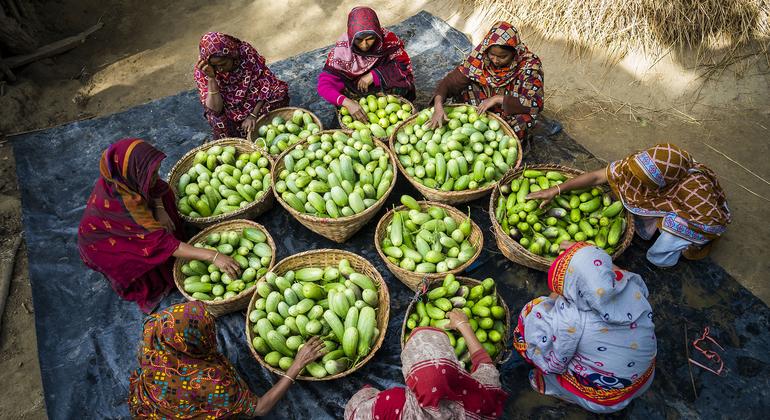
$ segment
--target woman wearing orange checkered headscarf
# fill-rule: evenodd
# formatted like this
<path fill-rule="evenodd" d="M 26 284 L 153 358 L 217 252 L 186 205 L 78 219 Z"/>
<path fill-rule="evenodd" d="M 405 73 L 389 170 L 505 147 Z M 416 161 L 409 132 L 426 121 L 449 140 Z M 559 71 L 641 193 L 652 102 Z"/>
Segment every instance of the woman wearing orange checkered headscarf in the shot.
<path fill-rule="evenodd" d="M 690 259 L 698 259 L 706 256 L 712 242 L 723 234 L 731 220 L 731 216 L 725 194 L 712 170 L 694 160 L 689 152 L 669 143 L 657 145 L 612 163 L 605 168 L 578 176 L 556 187 L 530 194 L 527 199 L 541 199 L 547 203 L 560 192 L 606 183 L 621 200 L 626 209 L 636 216 L 636 232 L 644 239 L 651 239 L 656 232 L 660 230 L 660 235 L 647 253 L 648 260 L 658 266 L 667 267 L 675 265 L 681 254 Z"/>
<path fill-rule="evenodd" d="M 518 32 L 509 22 L 497 22 L 490 30 L 482 41 L 459 66 L 447 75 L 439 84 L 434 93 L 434 112 L 430 125 L 435 128 L 442 125 L 446 118 L 443 108 L 443 101 L 450 97 L 456 102 L 469 103 L 478 107 L 480 112 L 490 111 L 500 115 L 508 122 L 521 140 L 525 140 L 529 129 L 534 125 L 539 114 L 543 107 L 543 74 L 539 57 L 530 51 L 520 39 Z"/>

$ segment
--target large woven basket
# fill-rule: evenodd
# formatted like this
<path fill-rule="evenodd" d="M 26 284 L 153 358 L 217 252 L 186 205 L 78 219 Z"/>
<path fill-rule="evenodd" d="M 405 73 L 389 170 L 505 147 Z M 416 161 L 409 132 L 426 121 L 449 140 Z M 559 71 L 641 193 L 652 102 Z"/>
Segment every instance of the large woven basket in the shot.
<path fill-rule="evenodd" d="M 267 238 L 267 243 L 272 251 L 271 261 L 268 267 L 269 271 L 275 263 L 276 247 L 273 239 L 265 227 L 255 222 L 247 220 L 232 220 L 219 223 L 203 230 L 192 238 L 189 243 L 194 244 L 198 242 L 204 241 L 208 234 L 225 231 L 236 231 L 241 232 L 246 228 L 256 228 L 263 232 Z M 229 299 L 214 301 L 202 301 L 206 306 L 209 312 L 215 317 L 242 310 L 247 307 L 249 301 L 256 290 L 256 285 L 244 290 L 236 296 Z M 177 258 L 174 264 L 173 271 L 173 277 L 177 288 L 187 300 L 196 300 L 184 290 L 184 280 L 186 276 L 182 273 L 181 268 L 188 260 Z"/>
<path fill-rule="evenodd" d="M 417 111 L 413 103 L 407 99 L 401 96 L 397 95 L 392 95 L 379 92 L 374 95 L 377 96 L 391 96 L 395 97 L 399 100 L 401 104 L 409 104 L 412 108 L 411 115 L 415 115 Z M 337 109 L 337 120 L 340 128 L 345 129 L 349 129 L 342 121 L 342 116 L 341 112 L 342 106 Z M 354 98 L 356 99 L 350 98 L 357 101 L 361 97 Z M 381 139 L 384 141 L 385 139 Z"/>
<path fill-rule="evenodd" d="M 431 290 L 432 286 L 443 283 L 443 277 L 439 279 L 433 279 L 425 283 L 425 288 L 418 290 L 407 308 L 402 325 L 401 337 L 400 342 L 403 350 L 404 347 L 408 338 L 406 335 L 408 317 L 415 311 L 416 302 Z M 502 350 L 497 354 L 494 360 L 496 364 L 504 363 L 510 354 L 510 349 L 507 345 L 511 333 L 510 320 L 510 314 L 507 305 L 502 297 L 498 294 L 498 304 L 504 308 L 505 316 L 504 322 L 505 328 L 504 338 L 500 341 L 503 345 Z M 463 285 L 471 288 L 482 283 L 481 281 L 471 278 L 459 276 L 455 278 Z"/>
<path fill-rule="evenodd" d="M 295 107 L 284 107 L 275 109 L 261 116 L 257 119 L 255 129 L 248 134 L 248 141 L 255 142 L 257 137 L 255 133 L 259 130 L 260 127 L 270 124 L 275 117 L 280 117 L 287 121 L 290 120 L 296 110 L 300 110 L 309 114 L 312 118 L 315 124 L 319 126 L 319 131 L 324 130 L 323 125 L 317 115 L 307 109 Z M 270 155 L 267 146 L 257 144 L 256 146 L 262 150 L 265 150 L 268 155 L 275 157 L 275 155 Z"/>
<path fill-rule="evenodd" d="M 531 253 L 518 242 L 504 233 L 495 216 L 498 198 L 500 194 L 499 185 L 505 185 L 521 175 L 525 169 L 561 172 L 572 177 L 582 174 L 584 171 L 555 164 L 538 164 L 521 168 L 515 171 L 508 172 L 500 181 L 492 193 L 490 200 L 489 215 L 491 220 L 493 232 L 499 249 L 508 259 L 519 264 L 541 271 L 548 271 L 553 259 Z M 630 244 L 634 233 L 633 215 L 626 211 L 626 228 L 622 238 L 612 257 L 614 259 L 621 255 Z"/>
<path fill-rule="evenodd" d="M 374 241 L 378 253 L 385 263 L 390 271 L 403 283 L 415 292 L 425 279 L 431 281 L 437 279 L 442 279 L 449 273 L 456 274 L 462 272 L 470 266 L 479 256 L 483 247 L 483 233 L 476 223 L 471 219 L 471 224 L 472 228 L 469 240 L 476 249 L 474 256 L 465 263 L 453 270 L 441 273 L 420 273 L 406 270 L 391 262 L 384 253 L 382 249 L 381 243 L 387 232 L 387 227 L 390 223 L 396 211 L 403 211 L 409 209 L 405 206 L 400 206 L 387 212 L 379 221 L 375 231 Z M 435 206 L 443 209 L 447 214 L 458 222 L 462 222 L 467 216 L 457 209 L 453 207 L 436 202 L 424 201 L 417 202 L 423 210 Z"/>
<path fill-rule="evenodd" d="M 387 145 L 376 139 L 372 139 L 375 145 L 383 148 L 387 153 L 393 168 L 393 179 L 386 193 L 372 206 L 360 213 L 352 216 L 335 218 L 325 218 L 299 212 L 289 205 L 277 194 L 279 203 L 296 219 L 307 228 L 316 233 L 338 243 L 343 243 L 364 226 L 377 212 L 382 207 L 395 186 L 397 176 L 395 166 L 396 160 Z M 278 180 L 278 176 L 285 167 L 284 162 L 284 156 L 294 148 L 289 148 L 276 159 L 272 170 L 273 186 Z M 326 130 L 317 134 L 331 133 L 340 131 L 350 134 L 351 130 Z M 308 140 L 304 140 L 293 146 L 305 144 Z"/>
<path fill-rule="evenodd" d="M 492 183 L 486 186 L 472 190 L 456 191 L 444 191 L 427 187 L 408 174 L 398 158 L 395 147 L 397 133 L 418 117 L 417 113 L 406 120 L 399 124 L 389 139 L 389 146 L 395 157 L 399 169 L 406 179 L 425 197 L 429 200 L 449 204 L 459 204 L 469 202 L 482 197 L 490 193 L 497 183 Z M 517 142 L 518 151 L 516 163 L 511 170 L 515 170 L 520 167 L 523 155 L 523 150 L 520 140 L 513 130 L 505 120 L 493 113 L 487 112 L 487 117 L 498 121 L 502 130 Z M 472 106 L 468 104 L 452 104 L 452 106 L 457 106 L 461 105 Z"/>
<path fill-rule="evenodd" d="M 368 355 L 346 371 L 319 379 L 312 376 L 299 375 L 296 379 L 311 381 L 323 381 L 341 378 L 354 372 L 366 364 L 374 355 L 381 346 L 386 334 L 389 318 L 389 292 L 385 281 L 373 265 L 364 258 L 354 253 L 335 249 L 319 249 L 295 254 L 280 261 L 272 270 L 276 275 L 281 276 L 290 270 L 294 271 L 307 267 L 323 267 L 329 265 L 337 265 L 341 259 L 347 259 L 356 271 L 367 276 L 377 285 L 379 302 L 376 312 L 376 321 L 379 334 L 375 344 Z M 254 349 L 252 343 L 254 336 L 249 316 L 246 316 L 246 330 L 247 344 L 254 358 L 264 367 L 275 374 L 284 375 L 283 371 L 267 364 L 263 357 Z M 253 308 L 259 295 L 254 293 L 247 308 Z"/>
<path fill-rule="evenodd" d="M 226 138 L 206 143 L 197 147 L 186 153 L 172 168 L 168 177 L 168 182 L 174 193 L 175 197 L 179 198 L 178 184 L 181 176 L 185 173 L 193 166 L 195 154 L 200 151 L 205 151 L 216 145 L 223 146 L 234 146 L 239 153 L 252 152 L 259 150 L 264 153 L 261 149 L 259 149 L 251 142 L 244 139 L 234 138 Z M 180 217 L 185 221 L 198 227 L 203 228 L 223 221 L 237 219 L 252 219 L 272 208 L 274 201 L 273 187 L 271 183 L 270 188 L 264 193 L 260 199 L 245 206 L 235 211 L 214 216 L 195 218 L 179 213 Z M 274 164 L 267 153 L 265 156 L 269 159 L 271 167 Z"/>

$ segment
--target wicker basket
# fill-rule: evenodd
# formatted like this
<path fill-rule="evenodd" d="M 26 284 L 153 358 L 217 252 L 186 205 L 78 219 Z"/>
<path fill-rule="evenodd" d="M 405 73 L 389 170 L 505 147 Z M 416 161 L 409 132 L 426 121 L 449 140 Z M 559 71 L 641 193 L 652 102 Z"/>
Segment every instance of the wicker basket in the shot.
<path fill-rule="evenodd" d="M 276 247 L 273 239 L 265 227 L 255 222 L 247 220 L 230 220 L 208 227 L 193 237 L 189 242 L 192 244 L 202 241 L 211 233 L 226 231 L 241 231 L 246 228 L 256 228 L 263 232 L 267 237 L 267 242 L 272 251 L 272 258 L 267 270 L 271 270 L 275 262 Z M 236 296 L 229 299 L 214 301 L 202 301 L 206 306 L 209 312 L 215 317 L 242 310 L 247 307 L 249 301 L 256 289 L 256 285 L 244 290 Z M 181 268 L 188 260 L 185 260 L 177 258 L 174 264 L 173 273 L 173 277 L 177 288 L 187 300 L 196 300 L 184 291 L 184 280 L 186 276 L 182 273 Z"/>
<path fill-rule="evenodd" d="M 296 110 L 300 110 L 309 114 L 312 118 L 315 124 L 319 126 L 319 131 L 324 130 L 323 125 L 317 115 L 307 109 L 295 107 L 285 107 L 281 108 L 278 108 L 268 112 L 257 119 L 255 129 L 248 134 L 248 140 L 255 143 L 255 134 L 259 129 L 261 127 L 270 124 L 275 117 L 280 117 L 287 121 L 291 120 L 293 114 Z M 275 155 L 270 155 L 267 147 L 260 145 L 256 145 L 260 150 L 264 150 L 269 155 L 275 157 Z"/>
<path fill-rule="evenodd" d="M 378 286 L 378 297 L 379 301 L 376 316 L 377 328 L 380 332 L 375 344 L 367 356 L 349 369 L 343 372 L 321 378 L 300 375 L 296 379 L 312 381 L 323 381 L 341 378 L 358 370 L 370 360 L 381 346 L 385 337 L 389 320 L 390 298 L 387 285 L 380 274 L 373 265 L 364 258 L 354 253 L 335 249 L 319 249 L 295 254 L 280 261 L 271 271 L 280 276 L 291 270 L 296 270 L 306 267 L 320 267 L 328 265 L 337 265 L 341 259 L 347 259 L 356 271 L 369 277 Z M 264 367 L 275 374 L 282 375 L 284 372 L 266 363 L 264 359 L 253 347 L 252 343 L 254 336 L 252 329 L 253 326 L 247 314 L 246 319 L 246 330 L 247 344 L 254 358 Z M 259 295 L 254 293 L 247 308 L 253 308 Z"/>
<path fill-rule="evenodd" d="M 374 205 L 366 209 L 361 213 L 346 217 L 332 218 L 325 218 L 299 212 L 289 205 L 278 195 L 278 201 L 293 217 L 310 230 L 335 242 L 343 243 L 364 226 L 379 210 L 383 205 L 396 184 L 396 172 L 395 168 L 396 160 L 386 145 L 378 140 L 373 138 L 375 145 L 384 149 L 387 153 L 394 169 L 392 182 L 387 191 Z M 283 157 L 293 149 L 289 148 L 276 159 L 272 173 L 274 186 L 278 179 L 278 174 L 285 168 Z M 340 131 L 350 134 L 351 130 L 326 130 L 318 134 L 330 133 Z M 308 140 L 305 140 L 294 145 L 295 146 L 303 144 Z"/>
<path fill-rule="evenodd" d="M 510 349 L 506 344 L 509 340 L 511 331 L 510 322 L 510 313 L 504 299 L 498 295 L 498 304 L 504 308 L 505 316 L 504 322 L 505 328 L 504 338 L 499 342 L 503 345 L 502 349 L 496 356 L 494 360 L 496 364 L 504 363 L 510 354 Z M 417 291 L 414 297 L 407 308 L 402 325 L 401 337 L 400 341 L 402 350 L 405 347 L 407 337 L 406 334 L 408 318 L 415 309 L 415 305 L 418 300 L 430 290 L 432 286 L 443 282 L 443 277 L 440 279 L 433 279 L 428 282 L 425 289 Z M 456 277 L 460 284 L 471 288 L 482 283 L 481 281 L 466 277 Z"/>
<path fill-rule="evenodd" d="M 259 151 L 264 152 L 256 147 L 253 143 L 244 139 L 234 138 L 225 138 L 201 145 L 191 150 L 182 157 L 172 168 L 168 177 L 168 182 L 176 197 L 180 197 L 178 189 L 179 178 L 190 169 L 194 163 L 195 154 L 200 151 L 205 151 L 216 145 L 223 146 L 234 146 L 239 153 Z M 269 189 L 262 196 L 260 200 L 253 202 L 246 206 L 234 211 L 214 216 L 196 218 L 185 215 L 180 212 L 179 215 L 183 220 L 200 228 L 204 228 L 223 221 L 237 219 L 253 219 L 273 207 L 274 199 L 272 184 Z M 271 167 L 273 163 L 268 154 L 267 156 Z"/>
<path fill-rule="evenodd" d="M 396 162 L 400 171 L 409 182 L 425 197 L 429 200 L 449 204 L 459 204 L 469 202 L 482 197 L 490 193 L 497 183 L 492 183 L 486 186 L 472 190 L 458 191 L 444 191 L 437 189 L 430 188 L 422 184 L 408 174 L 398 158 L 396 158 Z M 516 140 L 518 149 L 516 164 L 510 170 L 515 170 L 520 167 L 523 155 L 523 151 L 520 139 L 506 121 L 493 113 L 489 112 L 486 115 L 491 119 L 497 120 L 500 124 L 501 129 L 512 138 Z M 397 156 L 395 146 L 397 133 L 404 127 L 412 122 L 418 115 L 416 114 L 399 124 L 389 139 L 389 145 L 394 155 Z M 461 105 L 472 106 L 467 104 L 452 104 L 452 106 L 457 106 Z"/>
<path fill-rule="evenodd" d="M 406 270 L 397 265 L 392 263 L 383 252 L 381 243 L 385 236 L 387 231 L 387 227 L 390 223 L 396 211 L 408 210 L 406 206 L 402 206 L 392 209 L 381 218 L 375 230 L 375 246 L 378 253 L 385 263 L 390 271 L 403 283 L 415 292 L 422 282 L 426 279 L 430 281 L 437 279 L 442 279 L 449 273 L 455 274 L 463 272 L 467 268 L 478 258 L 483 247 L 483 233 L 476 223 L 471 220 L 471 224 L 472 228 L 469 240 L 474 247 L 476 247 L 476 252 L 473 257 L 460 266 L 453 270 L 441 273 L 420 273 Z M 467 216 L 460 211 L 453 207 L 439 203 L 427 201 L 420 201 L 419 204 L 422 210 L 434 206 L 441 208 L 450 216 L 456 220 L 463 221 Z"/>
<path fill-rule="evenodd" d="M 401 104 L 409 104 L 412 108 L 411 115 L 415 115 L 417 112 L 415 107 L 413 103 L 407 99 L 401 96 L 397 95 L 392 95 L 386 94 L 379 92 L 374 96 L 391 96 L 395 97 L 399 100 Z M 339 126 L 343 129 L 349 129 L 342 121 L 341 107 L 337 109 L 337 119 Z M 357 100 L 361 98 L 356 98 L 353 100 Z M 381 140 L 386 140 L 385 138 Z"/>
<path fill-rule="evenodd" d="M 508 259 L 519 264 L 541 271 L 548 271 L 554 259 L 533 254 L 523 247 L 520 243 L 504 233 L 495 216 L 497 203 L 500 192 L 500 188 L 495 188 L 491 195 L 489 211 L 493 232 L 499 249 Z M 555 164 L 538 164 L 525 167 L 508 173 L 501 179 L 499 184 L 503 185 L 520 176 L 525 169 L 531 169 L 547 171 L 557 171 L 574 177 L 583 173 L 583 171 Z M 630 244 L 634 233 L 633 215 L 626 211 L 626 228 L 623 236 L 612 257 L 614 259 L 621 255 Z"/>

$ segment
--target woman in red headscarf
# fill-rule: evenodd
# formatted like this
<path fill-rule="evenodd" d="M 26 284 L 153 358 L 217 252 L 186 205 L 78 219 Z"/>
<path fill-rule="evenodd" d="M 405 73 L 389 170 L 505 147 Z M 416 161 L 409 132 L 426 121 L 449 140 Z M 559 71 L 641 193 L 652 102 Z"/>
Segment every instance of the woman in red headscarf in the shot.
<path fill-rule="evenodd" d="M 673 144 L 667 143 L 656 145 L 617 161 L 612 162 L 606 167 L 573 178 L 555 187 L 529 194 L 526 199 L 542 199 L 541 207 L 557 195 L 572 190 L 608 183 L 613 192 L 622 202 L 625 208 L 635 216 L 636 233 L 645 240 L 650 240 L 659 231 L 659 235 L 647 253 L 648 261 L 660 267 L 670 267 L 676 264 L 681 256 L 690 259 L 701 259 L 707 255 L 713 242 L 726 232 L 727 226 L 732 220 L 725 195 L 714 172 L 694 159 L 690 153 Z"/>
<path fill-rule="evenodd" d="M 393 33 L 381 27 L 379 20 L 373 9 L 366 7 L 356 7 L 350 11 L 348 17 L 347 32 L 339 38 L 330 52 L 323 70 L 319 76 L 317 89 L 320 96 L 335 106 L 345 106 L 354 118 L 363 122 L 368 122 L 368 118 L 358 102 L 347 96 L 359 96 L 375 91 L 389 93 L 414 99 L 415 95 L 414 77 L 410 59 L 405 50 L 404 43 Z"/>
<path fill-rule="evenodd" d="M 527 139 L 528 130 L 534 125 L 543 106 L 543 73 L 539 57 L 530 51 L 520 39 L 518 32 L 512 25 L 506 22 L 497 22 L 489 31 L 482 42 L 470 54 L 462 64 L 448 74 L 438 85 L 434 93 L 434 112 L 430 124 L 431 128 L 441 127 L 447 119 L 443 106 L 444 99 L 451 98 L 456 102 L 469 103 L 478 107 L 480 112 L 491 111 L 504 117 L 522 142 Z"/>
<path fill-rule="evenodd" d="M 402 367 L 407 387 L 396 387 L 383 391 L 367 386 L 356 393 L 346 404 L 344 420 L 373 420 L 404 419 L 427 420 L 492 419 L 501 417 L 508 394 L 501 387 L 498 370 L 476 336 L 464 312 L 456 309 L 448 313 L 449 327 L 460 333 L 465 340 L 471 356 L 472 367 L 470 374 L 461 366 L 445 331 L 432 327 L 417 327 L 408 338 L 401 355 Z"/>
<path fill-rule="evenodd" d="M 173 286 L 172 267 L 174 257 L 210 261 L 228 274 L 236 275 L 239 269 L 237 262 L 227 256 L 208 250 L 194 247 L 182 242 L 182 223 L 178 215 L 173 192 L 165 181 L 159 180 L 158 171 L 165 154 L 142 140 L 128 138 L 114 143 L 103 153 L 100 163 L 100 176 L 88 200 L 78 231 L 78 245 L 82 261 L 89 267 L 105 275 L 118 295 L 127 300 L 136 302 L 142 311 L 150 312 Z"/>
<path fill-rule="evenodd" d="M 215 138 L 236 137 L 245 138 L 255 127 L 256 119 L 274 109 L 287 106 L 289 102 L 288 85 L 276 77 L 265 64 L 265 60 L 252 45 L 231 36 L 217 32 L 208 32 L 201 39 L 199 47 L 200 58 L 196 66 L 194 76 L 199 92 L 200 99 L 205 109 L 204 113 L 212 128 Z"/>

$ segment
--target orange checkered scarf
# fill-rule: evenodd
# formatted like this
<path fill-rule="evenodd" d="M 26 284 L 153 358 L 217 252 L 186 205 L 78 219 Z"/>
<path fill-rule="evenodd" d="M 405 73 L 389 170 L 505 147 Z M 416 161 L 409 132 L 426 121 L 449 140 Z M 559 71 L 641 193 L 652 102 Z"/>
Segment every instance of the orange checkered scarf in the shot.
<path fill-rule="evenodd" d="M 520 40 L 517 29 L 507 22 L 500 21 L 494 24 L 483 40 L 470 54 L 458 68 L 461 73 L 473 81 L 492 88 L 500 88 L 513 82 L 523 73 L 535 74 L 541 71 L 541 60 L 525 46 Z M 491 46 L 506 46 L 515 49 L 515 57 L 510 67 L 497 69 L 493 68 L 486 53 Z"/>
<path fill-rule="evenodd" d="M 731 220 L 731 215 L 727 206 L 726 197 L 713 171 L 701 164 L 696 162 L 689 153 L 672 144 L 660 144 L 653 147 L 612 163 L 607 168 L 607 175 L 611 188 L 621 199 L 628 210 L 637 215 L 661 218 L 658 225 L 661 229 L 696 243 L 704 243 L 721 235 L 726 230 L 726 226 Z"/>

